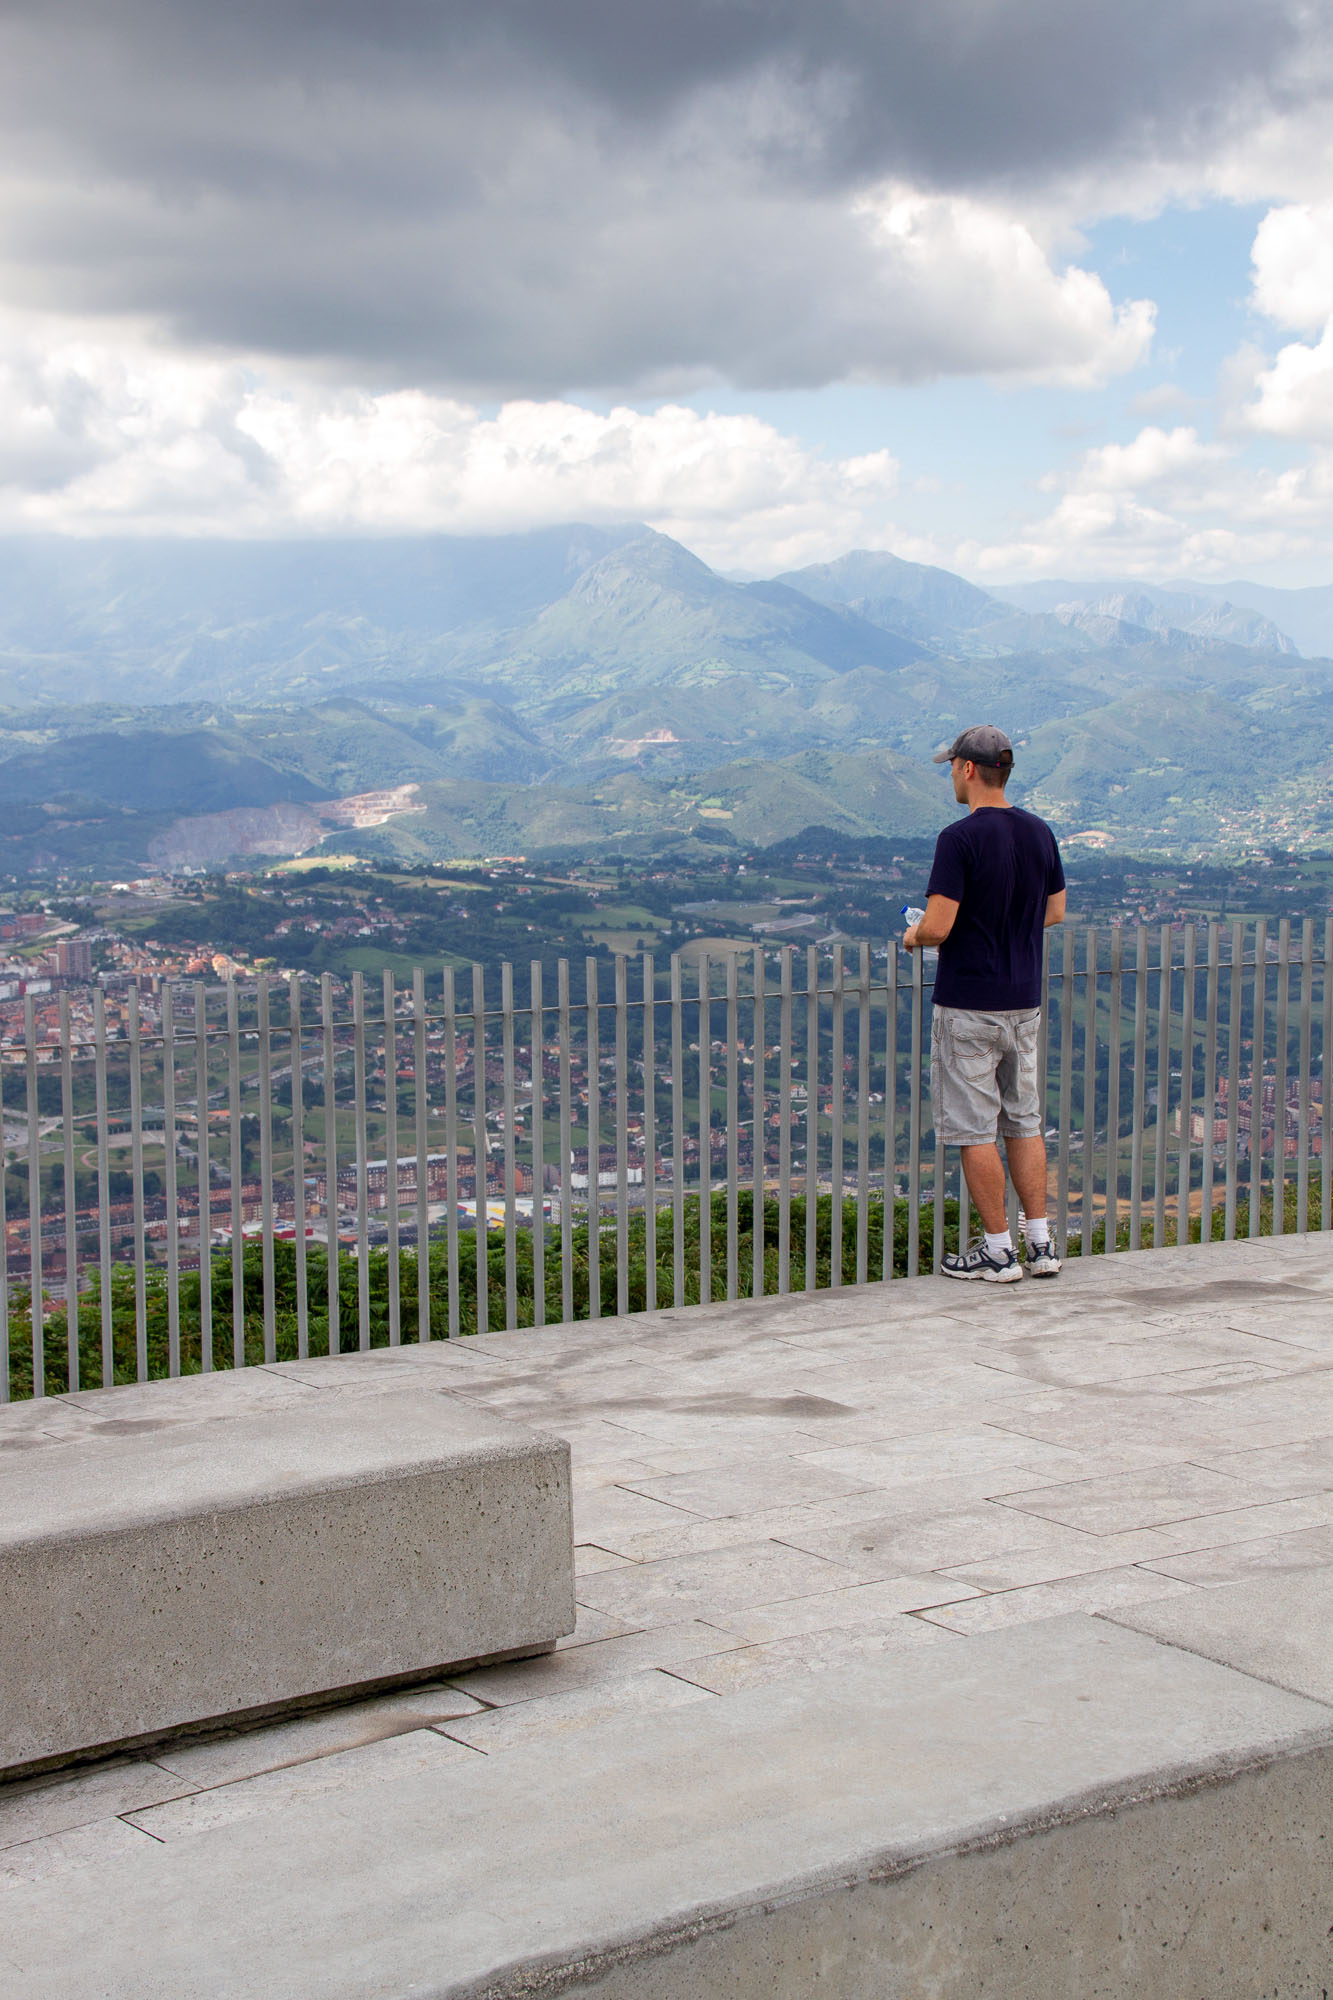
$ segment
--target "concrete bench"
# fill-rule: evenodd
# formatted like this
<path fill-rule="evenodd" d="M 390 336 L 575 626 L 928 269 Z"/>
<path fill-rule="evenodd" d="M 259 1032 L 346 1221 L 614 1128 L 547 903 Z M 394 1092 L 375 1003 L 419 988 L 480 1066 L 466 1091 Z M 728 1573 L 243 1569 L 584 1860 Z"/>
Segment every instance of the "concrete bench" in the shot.
<path fill-rule="evenodd" d="M 173 1733 L 455 1667 L 549 1650 L 575 1623 L 568 1445 L 473 1409 L 436 1389 L 367 1396 L 300 1391 L 257 1409 L 215 1379 L 162 1386 L 164 1421 L 154 1420 L 150 1388 L 137 1395 L 137 1420 L 97 1422 L 87 1416 L 90 1400 L 114 1410 L 117 1390 L 66 1405 L 27 1406 L 0 1419 L 0 1774 Z"/>

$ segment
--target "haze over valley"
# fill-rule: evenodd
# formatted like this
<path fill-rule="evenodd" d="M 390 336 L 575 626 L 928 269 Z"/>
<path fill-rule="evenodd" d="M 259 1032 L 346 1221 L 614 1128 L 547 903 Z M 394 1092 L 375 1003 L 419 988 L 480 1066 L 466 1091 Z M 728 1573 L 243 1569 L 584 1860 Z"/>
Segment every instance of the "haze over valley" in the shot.
<path fill-rule="evenodd" d="M 1333 828 L 1324 757 L 1333 693 L 1333 590 L 1050 582 L 988 592 L 942 569 L 865 551 L 762 580 L 733 581 L 652 529 L 579 526 L 514 536 L 307 543 L 13 538 L 0 544 L 0 777 L 8 800 L 0 872 L 195 867 L 310 852 L 424 860 L 513 852 L 771 843 L 815 824 L 862 835 L 926 833 L 948 807 L 930 752 L 970 717 L 999 719 L 1020 744 L 1015 790 L 1070 836 L 1095 845 L 1184 854 L 1318 846 Z"/>

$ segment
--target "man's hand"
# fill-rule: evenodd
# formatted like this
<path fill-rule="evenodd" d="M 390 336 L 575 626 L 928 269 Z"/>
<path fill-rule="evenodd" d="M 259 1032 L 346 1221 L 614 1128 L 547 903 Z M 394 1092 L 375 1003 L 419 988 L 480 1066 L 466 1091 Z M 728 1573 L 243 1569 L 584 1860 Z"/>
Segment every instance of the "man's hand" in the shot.
<path fill-rule="evenodd" d="M 906 930 L 903 937 L 904 948 L 909 952 L 938 947 L 947 938 L 953 927 L 960 906 L 958 902 L 937 894 L 928 895 L 925 915 L 919 922 Z"/>

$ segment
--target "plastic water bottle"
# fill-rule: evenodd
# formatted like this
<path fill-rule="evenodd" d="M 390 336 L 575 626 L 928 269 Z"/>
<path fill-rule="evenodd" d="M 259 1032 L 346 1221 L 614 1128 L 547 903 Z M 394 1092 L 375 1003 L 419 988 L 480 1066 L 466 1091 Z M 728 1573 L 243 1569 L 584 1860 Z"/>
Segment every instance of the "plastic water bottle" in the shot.
<path fill-rule="evenodd" d="M 901 914 L 908 925 L 918 924 L 923 920 L 925 913 L 924 909 L 913 905 L 903 906 Z M 922 947 L 923 961 L 935 961 L 938 957 L 937 947 Z"/>

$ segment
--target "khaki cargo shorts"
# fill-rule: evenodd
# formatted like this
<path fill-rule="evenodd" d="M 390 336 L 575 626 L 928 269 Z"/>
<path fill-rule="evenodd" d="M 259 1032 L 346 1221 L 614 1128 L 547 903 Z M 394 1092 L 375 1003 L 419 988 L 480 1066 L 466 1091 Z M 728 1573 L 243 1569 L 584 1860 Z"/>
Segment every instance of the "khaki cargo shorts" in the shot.
<path fill-rule="evenodd" d="M 1033 1137 L 1042 1133 L 1038 1087 L 1038 1037 L 1040 1009 L 985 1012 L 949 1007 L 935 1007 L 932 1020 L 930 1088 L 937 1135 L 946 1144 L 960 1146 L 991 1144 L 998 1137 Z"/>

